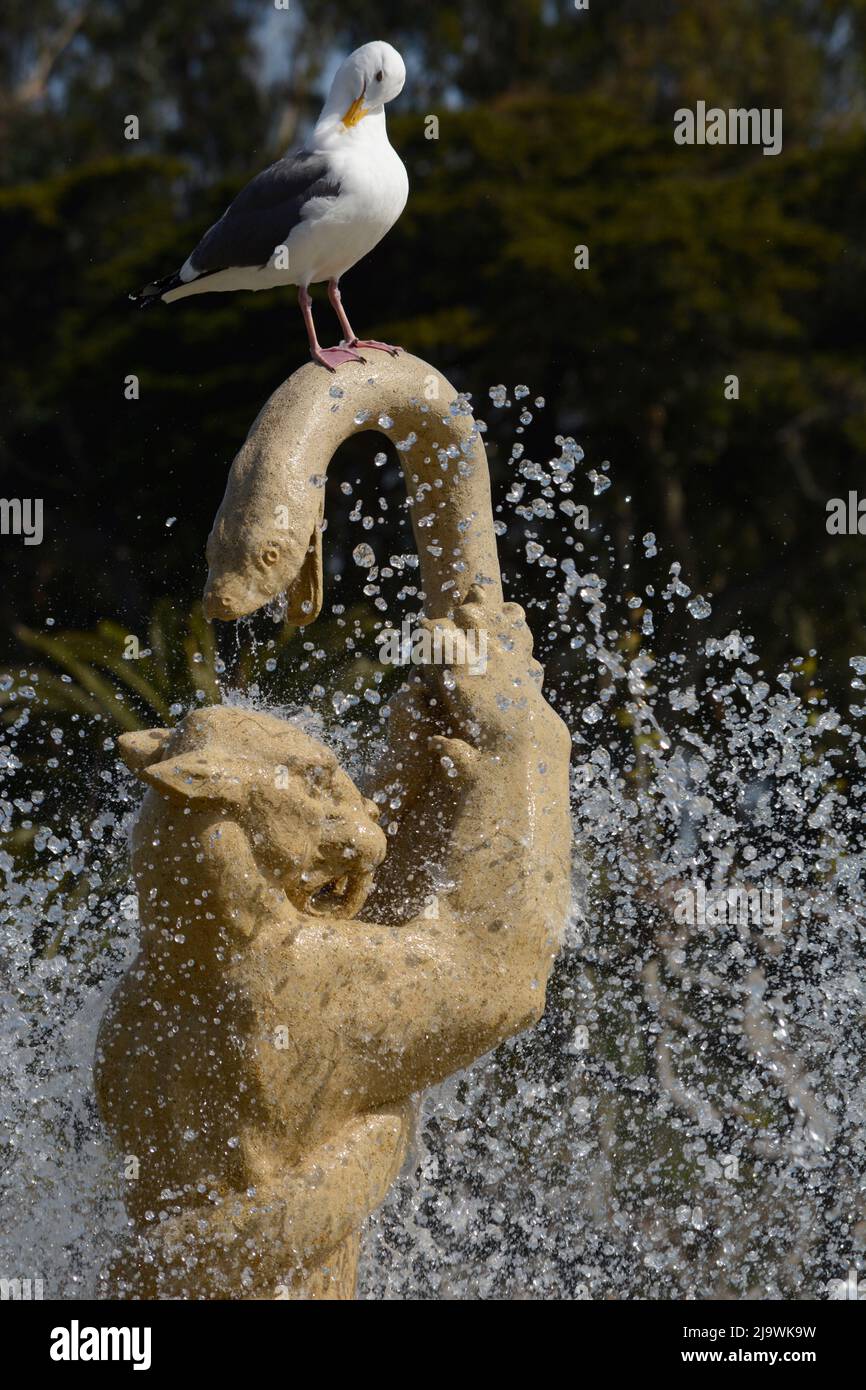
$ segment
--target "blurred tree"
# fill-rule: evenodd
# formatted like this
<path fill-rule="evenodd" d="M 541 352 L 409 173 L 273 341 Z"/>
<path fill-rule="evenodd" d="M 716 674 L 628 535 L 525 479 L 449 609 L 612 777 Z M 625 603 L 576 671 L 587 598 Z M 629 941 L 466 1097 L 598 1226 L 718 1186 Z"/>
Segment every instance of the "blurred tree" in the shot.
<path fill-rule="evenodd" d="M 628 562 L 633 537 L 653 528 L 687 566 L 692 585 L 715 593 L 714 623 L 755 628 L 770 656 L 812 643 L 818 627 L 840 666 L 858 639 L 866 570 L 859 539 L 826 536 L 824 503 L 857 484 L 864 437 L 864 56 L 864 0 L 615 1 L 578 12 L 570 0 L 406 6 L 391 0 L 328 1 L 282 11 L 247 0 L 162 3 L 40 0 L 7 6 L 0 106 L 0 220 L 7 274 L 0 330 L 9 371 L 1 391 L 5 492 L 44 495 L 49 529 L 39 550 L 2 543 L 18 575 L 4 590 L 2 616 L 39 624 L 50 610 L 75 626 L 118 615 L 144 615 L 167 589 L 186 606 L 201 588 L 203 544 L 229 461 L 266 393 L 304 356 L 303 334 L 289 294 L 205 298 L 140 316 L 126 307 L 127 291 L 179 262 L 244 180 L 312 120 L 337 54 L 378 32 L 405 51 L 410 80 L 390 122 L 413 183 L 408 210 L 385 244 L 346 278 L 353 319 L 432 358 L 477 398 L 501 377 L 525 381 L 549 403 L 523 436 L 527 457 L 544 453 L 558 429 L 577 435 L 595 464 L 608 457 L 619 485 L 591 503 L 592 519 Z M 782 107 L 785 150 L 775 159 L 752 147 L 678 147 L 672 139 L 674 110 L 701 99 L 710 104 Z M 545 577 L 523 561 L 524 542 L 563 522 L 511 522 L 503 558 L 542 597 Z M 509 428 L 492 412 L 490 440 L 496 496 L 510 483 Z M 124 118 L 138 116 L 140 140 L 124 139 Z M 728 374 L 740 378 L 740 400 L 724 399 Z M 439 139 L 426 139 L 425 115 L 439 115 Z M 575 269 L 575 246 L 589 247 L 589 269 Z M 127 377 L 138 378 L 139 400 L 125 399 Z M 403 545 L 394 511 L 386 539 Z"/>

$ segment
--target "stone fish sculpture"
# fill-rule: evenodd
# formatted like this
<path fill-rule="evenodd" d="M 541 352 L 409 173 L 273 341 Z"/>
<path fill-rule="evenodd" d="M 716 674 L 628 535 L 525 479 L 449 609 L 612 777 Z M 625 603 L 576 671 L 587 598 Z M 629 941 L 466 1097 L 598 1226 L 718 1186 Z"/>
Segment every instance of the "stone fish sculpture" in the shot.
<path fill-rule="evenodd" d="M 542 1016 L 547 979 L 568 909 L 571 829 L 568 796 L 569 733 L 541 693 L 542 674 L 521 609 L 502 602 L 483 448 L 474 436 L 460 486 L 475 505 L 470 525 L 445 493 L 445 539 L 461 566 L 442 592 L 443 567 L 420 551 L 430 630 L 448 637 L 485 632 L 486 667 L 429 666 L 393 700 L 388 743 L 374 782 L 362 795 L 328 748 L 286 720 L 248 709 L 218 706 L 189 713 L 177 728 L 122 735 L 123 759 L 148 785 L 133 835 L 133 868 L 140 902 L 141 952 L 113 995 L 98 1038 L 96 1080 L 101 1111 L 119 1148 L 141 1160 L 126 1201 L 139 1242 L 120 1254 L 111 1279 L 116 1295 L 151 1298 L 352 1298 L 360 1229 L 401 1169 L 410 1139 L 415 1096 Z M 400 786 L 401 809 L 386 838 L 378 823 L 380 788 Z M 306 393 L 287 392 L 285 438 L 293 440 Z M 436 415 L 428 427 L 472 434 L 465 418 Z M 235 596 L 251 578 L 239 563 L 232 578 Z M 290 581 L 311 558 L 296 547 Z M 248 535 L 266 521 L 238 516 Z M 297 468 L 291 448 L 282 450 L 282 467 Z M 379 389 L 404 362 L 382 368 Z M 401 412 L 420 413 L 420 393 Z M 318 446 L 331 451 L 336 427 Z M 251 497 L 263 480 L 246 478 Z M 272 419 L 268 439 L 281 437 Z"/>
<path fill-rule="evenodd" d="M 354 362 L 341 367 L 337 386 L 313 364 L 304 365 L 277 389 L 262 408 L 232 466 L 224 498 L 207 543 L 209 573 L 203 601 L 207 617 L 223 620 L 238 619 L 285 592 L 289 622 L 306 625 L 316 619 L 322 603 L 322 525 L 327 469 L 336 450 L 348 437 L 375 429 L 397 446 L 430 614 L 447 614 L 476 583 L 500 601 L 502 594 L 485 451 L 476 423 L 453 387 L 434 367 L 406 353 L 375 368 Z"/>

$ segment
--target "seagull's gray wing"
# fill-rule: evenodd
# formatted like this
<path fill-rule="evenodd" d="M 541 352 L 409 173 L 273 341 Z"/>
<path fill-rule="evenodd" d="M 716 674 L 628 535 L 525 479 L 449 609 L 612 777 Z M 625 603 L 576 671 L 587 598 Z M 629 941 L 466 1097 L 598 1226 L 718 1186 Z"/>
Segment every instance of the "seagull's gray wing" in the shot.
<path fill-rule="evenodd" d="M 340 187 L 339 180 L 335 177 L 325 156 L 302 149 L 279 160 L 250 181 L 201 240 L 187 261 L 188 268 L 197 276 L 225 269 L 265 265 L 300 220 L 305 205 L 313 198 L 337 197 Z"/>

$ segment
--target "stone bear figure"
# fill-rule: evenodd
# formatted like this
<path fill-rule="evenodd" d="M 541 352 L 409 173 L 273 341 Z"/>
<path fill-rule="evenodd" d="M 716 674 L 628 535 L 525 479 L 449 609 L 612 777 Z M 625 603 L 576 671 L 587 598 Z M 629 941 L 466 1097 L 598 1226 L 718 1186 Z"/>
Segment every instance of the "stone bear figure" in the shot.
<path fill-rule="evenodd" d="M 128 1183 L 127 1202 L 140 1243 L 121 1257 L 113 1275 L 117 1293 L 138 1297 L 337 1298 L 353 1296 L 359 1230 L 401 1168 L 411 1134 L 413 1097 L 541 1017 L 549 971 L 567 913 L 569 885 L 568 731 L 541 695 L 541 674 L 522 613 L 515 605 L 487 604 L 479 589 L 439 627 L 486 632 L 487 670 L 430 666 L 395 704 L 380 784 L 402 788 L 396 835 L 382 833 L 377 802 L 362 795 L 329 749 L 286 720 L 234 706 L 193 711 L 177 728 L 122 735 L 121 754 L 148 786 L 133 833 L 132 855 L 140 905 L 141 951 L 113 996 L 97 1041 L 96 1092 L 109 1129 L 123 1153 L 138 1158 L 138 1178 Z M 421 912 L 432 864 L 436 874 L 436 914 Z M 381 886 L 369 893 L 380 865 Z"/>

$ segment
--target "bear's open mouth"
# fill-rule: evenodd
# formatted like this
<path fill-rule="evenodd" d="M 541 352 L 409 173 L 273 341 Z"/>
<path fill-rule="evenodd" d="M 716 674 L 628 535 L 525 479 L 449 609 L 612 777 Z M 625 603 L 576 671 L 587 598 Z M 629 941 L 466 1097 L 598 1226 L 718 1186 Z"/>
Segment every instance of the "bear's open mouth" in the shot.
<path fill-rule="evenodd" d="M 306 910 L 314 914 L 334 916 L 350 916 L 362 906 L 368 894 L 372 881 L 372 874 L 368 872 L 352 872 L 329 880 L 311 894 L 307 901 Z"/>

